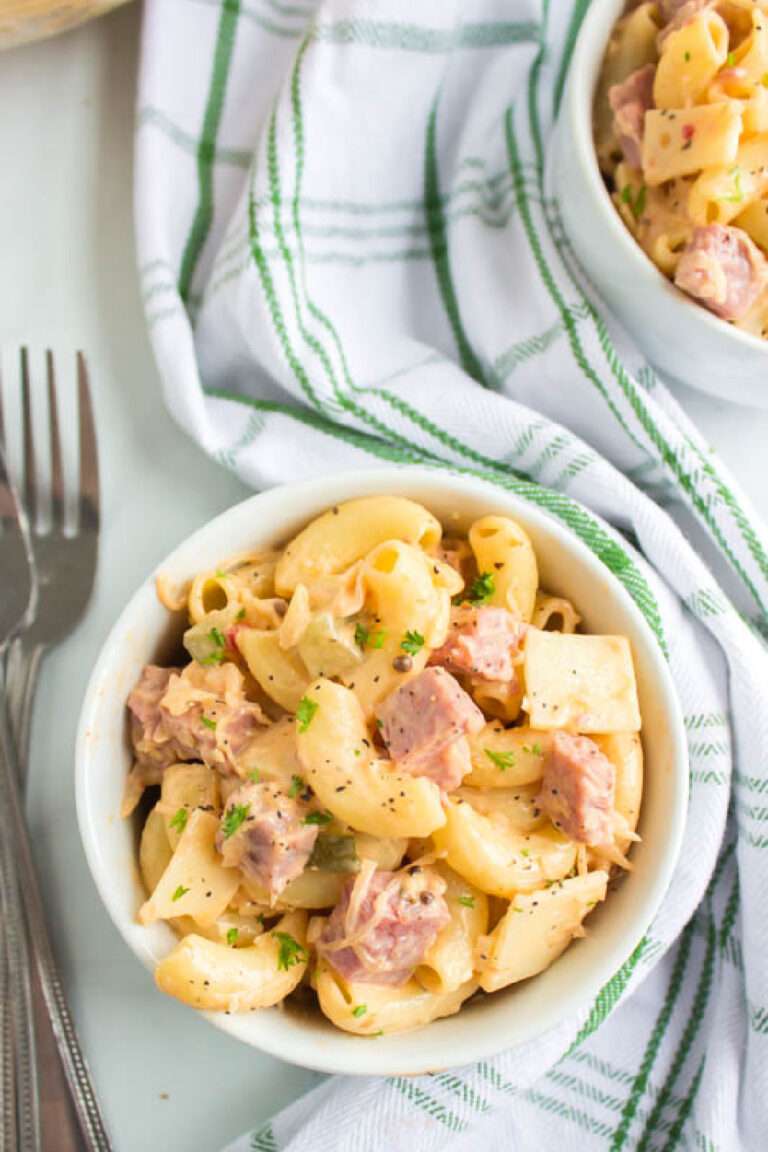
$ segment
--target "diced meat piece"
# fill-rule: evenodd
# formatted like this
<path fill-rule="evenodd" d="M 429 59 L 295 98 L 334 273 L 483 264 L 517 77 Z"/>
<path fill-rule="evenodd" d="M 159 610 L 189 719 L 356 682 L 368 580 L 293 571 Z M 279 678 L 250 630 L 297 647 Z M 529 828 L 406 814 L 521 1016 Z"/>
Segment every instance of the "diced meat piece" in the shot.
<path fill-rule="evenodd" d="M 148 665 L 128 699 L 132 739 L 138 765 L 161 771 L 170 764 L 179 761 L 200 760 L 223 771 L 234 771 L 237 759 L 266 720 L 259 706 L 245 699 L 243 675 L 233 663 L 207 668 L 193 662 L 182 670 Z"/>
<path fill-rule="evenodd" d="M 225 867 L 240 867 L 245 877 L 267 890 L 271 898 L 277 897 L 289 883 L 302 873 L 312 852 L 319 830 L 318 826 L 304 823 L 309 811 L 307 805 L 288 796 L 274 783 L 245 784 L 230 794 L 215 841 Z"/>
<path fill-rule="evenodd" d="M 465 736 L 460 738 L 447 744 L 423 761 L 409 762 L 407 766 L 412 775 L 426 775 L 445 793 L 451 792 L 460 786 L 464 778 L 472 769 L 469 743 Z"/>
<path fill-rule="evenodd" d="M 748 312 L 766 285 L 768 264 L 762 253 L 743 230 L 735 227 L 714 224 L 696 228 L 678 263 L 674 280 L 678 287 L 724 320 L 737 320 Z"/>
<path fill-rule="evenodd" d="M 614 115 L 614 131 L 627 163 L 634 168 L 641 169 L 641 153 L 646 111 L 653 107 L 653 88 L 655 73 L 655 65 L 649 64 L 634 71 L 621 83 L 611 86 L 608 92 L 608 100 Z"/>
<path fill-rule="evenodd" d="M 430 664 L 443 666 L 451 673 L 473 675 L 487 680 L 512 681 L 516 676 L 513 658 L 519 654 L 520 646 L 526 631 L 526 625 L 506 609 L 487 606 L 479 607 L 463 604 L 452 609 L 448 635 L 444 644 L 430 655 Z"/>
<path fill-rule="evenodd" d="M 393 985 L 405 984 L 450 917 L 444 897 L 445 883 L 436 873 L 417 865 L 398 873 L 373 870 L 364 866 L 358 876 L 348 881 L 316 944 L 318 954 L 324 957 L 346 980 Z"/>
<path fill-rule="evenodd" d="M 389 695 L 378 708 L 382 738 L 398 768 L 416 775 L 426 775 L 446 791 L 456 788 L 469 768 L 469 756 L 465 736 L 480 730 L 484 724 L 483 714 L 471 698 L 445 669 L 431 666 Z M 449 751 L 450 745 L 460 745 Z"/>
<path fill-rule="evenodd" d="M 542 782 L 537 804 L 559 830 L 573 840 L 592 845 L 609 844 L 613 837 L 613 815 L 615 784 L 615 770 L 613 765 L 590 738 L 557 731 L 553 735 L 550 747 L 544 759 Z"/>

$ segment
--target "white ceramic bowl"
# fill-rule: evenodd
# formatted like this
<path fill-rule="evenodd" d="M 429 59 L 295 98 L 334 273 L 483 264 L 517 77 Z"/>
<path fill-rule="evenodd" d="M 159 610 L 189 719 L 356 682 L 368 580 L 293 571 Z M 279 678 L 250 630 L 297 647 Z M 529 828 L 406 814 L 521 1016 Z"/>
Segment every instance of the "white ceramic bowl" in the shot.
<path fill-rule="evenodd" d="M 594 286 L 661 376 L 740 404 L 768 407 L 768 342 L 733 327 L 687 297 L 660 272 L 635 241 L 616 212 L 599 171 L 592 135 L 592 107 L 603 56 L 613 27 L 625 9 L 625 0 L 593 0 L 578 36 L 566 84 L 555 141 L 554 180 L 565 228 L 579 262 Z"/>
<path fill-rule="evenodd" d="M 462 528 L 484 513 L 508 514 L 519 520 L 533 540 L 544 586 L 575 601 L 590 631 L 627 634 L 634 653 L 644 725 L 646 782 L 640 826 L 643 841 L 633 849 L 634 869 L 590 919 L 590 931 L 540 977 L 467 1005 L 459 1014 L 409 1034 L 371 1039 L 353 1037 L 335 1029 L 319 1014 L 275 1009 L 243 1015 L 207 1014 L 215 1025 L 244 1041 L 290 1062 L 324 1071 L 363 1074 L 417 1073 L 464 1064 L 533 1038 L 589 1003 L 636 947 L 660 903 L 678 857 L 687 803 L 687 757 L 680 711 L 669 670 L 652 633 L 634 602 L 608 569 L 556 519 L 484 482 L 417 468 L 395 468 L 336 477 L 274 489 L 246 500 L 206 525 L 175 550 L 159 568 L 178 582 L 240 550 L 283 544 L 310 519 L 332 504 L 364 494 L 398 493 L 422 502 L 444 522 Z M 151 969 L 176 941 L 166 925 L 139 926 L 135 916 L 144 896 L 136 865 L 137 827 L 119 817 L 121 794 L 130 759 L 126 735 L 125 700 L 145 663 L 166 657 L 178 639 L 155 593 L 153 574 L 136 593 L 112 630 L 93 672 L 82 710 L 77 747 L 77 805 L 81 833 L 93 877 L 113 921 L 139 959 Z"/>

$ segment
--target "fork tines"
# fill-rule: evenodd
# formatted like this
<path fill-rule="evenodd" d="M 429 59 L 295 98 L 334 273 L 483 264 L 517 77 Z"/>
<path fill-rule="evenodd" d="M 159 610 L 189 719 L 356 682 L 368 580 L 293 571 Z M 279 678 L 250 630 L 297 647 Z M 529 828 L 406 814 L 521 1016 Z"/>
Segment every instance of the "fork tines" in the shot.
<path fill-rule="evenodd" d="M 39 535 L 50 531 L 73 535 L 85 526 L 91 532 L 98 526 L 99 483 L 95 425 L 85 359 L 82 352 L 55 357 L 50 349 L 43 351 L 25 347 L 15 353 L 8 349 L 4 350 L 0 383 L 0 450 L 4 450 L 9 468 L 28 514 L 31 527 Z M 77 419 L 70 430 L 62 427 L 62 414 L 70 409 L 73 402 L 77 404 Z M 65 452 L 62 446 L 74 440 L 76 427 L 79 443 L 77 472 L 74 454 Z M 17 413 L 21 434 L 20 441 L 15 440 L 13 430 Z M 74 483 L 67 486 L 67 466 L 69 462 Z M 49 441 L 49 452 L 43 448 L 46 437 Z M 45 475 L 42 467 L 47 464 L 49 472 Z M 7 408 L 4 414 L 3 390 Z M 73 498 L 67 501 L 68 489 Z M 18 442 L 21 450 L 13 451 Z"/>

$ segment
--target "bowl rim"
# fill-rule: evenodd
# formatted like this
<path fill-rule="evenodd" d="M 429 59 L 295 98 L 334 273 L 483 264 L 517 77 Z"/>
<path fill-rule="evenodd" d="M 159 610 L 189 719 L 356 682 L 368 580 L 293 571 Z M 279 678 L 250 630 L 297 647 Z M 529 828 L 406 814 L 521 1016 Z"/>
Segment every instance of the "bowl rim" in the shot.
<path fill-rule="evenodd" d="M 567 117 L 571 145 L 579 156 L 594 194 L 593 200 L 601 215 L 601 223 L 607 228 L 611 242 L 617 246 L 628 263 L 627 273 L 633 277 L 642 275 L 645 284 L 637 284 L 638 291 L 654 291 L 665 296 L 664 304 L 682 309 L 692 322 L 702 324 L 715 338 L 724 336 L 754 353 L 768 355 L 768 341 L 732 325 L 693 300 L 664 275 L 634 238 L 622 220 L 613 203 L 599 168 L 593 133 L 593 105 L 600 69 L 611 33 L 626 8 L 626 0 L 592 0 L 576 39 L 567 79 L 558 131 L 562 133 Z"/>
<path fill-rule="evenodd" d="M 118 616 L 102 646 L 86 689 L 78 725 L 75 760 L 76 809 L 80 834 L 89 869 L 107 913 L 129 949 L 150 972 L 155 968 L 147 946 L 143 950 L 129 932 L 137 925 L 123 914 L 115 897 L 118 887 L 99 855 L 99 836 L 89 783 L 92 759 L 98 759 L 89 736 L 109 670 L 116 664 L 125 627 L 155 596 L 155 575 L 173 564 L 181 551 L 195 551 L 200 542 L 253 509 L 256 521 L 265 504 L 278 504 L 283 496 L 305 502 L 310 508 L 321 499 L 324 506 L 365 495 L 407 491 L 411 485 L 437 487 L 445 494 L 469 487 L 471 497 L 480 499 L 484 493 L 551 537 L 592 574 L 609 582 L 621 612 L 643 636 L 643 644 L 653 666 L 651 675 L 660 681 L 659 694 L 669 732 L 675 805 L 670 818 L 664 850 L 659 854 L 643 900 L 622 939 L 610 942 L 609 959 L 593 965 L 596 975 L 559 994 L 541 1015 L 543 1021 L 513 1043 L 513 1047 L 536 1040 L 566 1019 L 575 1019 L 588 1010 L 599 993 L 628 960 L 655 917 L 670 884 L 680 856 L 686 820 L 689 789 L 686 740 L 681 706 L 667 661 L 645 617 L 624 586 L 591 549 L 555 515 L 512 492 L 479 477 L 468 477 L 452 471 L 418 465 L 333 473 L 325 477 L 272 488 L 252 495 L 229 507 L 178 543 L 147 575 Z M 313 1027 L 299 1026 L 282 1031 L 266 1026 L 257 1037 L 244 1035 L 238 1026 L 239 1016 L 197 1011 L 221 1030 L 278 1059 L 321 1072 L 360 1075 L 418 1075 L 490 1058 L 507 1048 L 499 1030 L 488 1026 L 474 1043 L 456 1042 L 453 1052 L 433 1041 L 433 1054 L 405 1056 L 388 1051 L 389 1044 L 440 1027 L 440 1019 L 412 1033 L 399 1033 L 363 1047 L 360 1038 L 341 1033 L 356 1044 L 348 1060 L 323 1051 L 323 1045 L 311 1043 L 321 1034 Z M 272 1011 L 245 1016 L 242 1020 L 273 1019 Z M 280 512 L 273 508 L 272 518 L 279 523 Z M 308 509 L 307 519 L 318 513 Z M 460 1014 L 445 1020 L 460 1020 Z"/>

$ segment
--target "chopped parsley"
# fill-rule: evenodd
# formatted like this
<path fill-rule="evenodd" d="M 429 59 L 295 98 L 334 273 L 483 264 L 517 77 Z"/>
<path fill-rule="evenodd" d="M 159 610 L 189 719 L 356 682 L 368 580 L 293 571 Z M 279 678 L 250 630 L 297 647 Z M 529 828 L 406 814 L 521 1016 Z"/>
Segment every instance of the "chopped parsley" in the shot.
<path fill-rule="evenodd" d="M 485 753 L 491 762 L 503 772 L 515 766 L 516 760 L 515 754 L 512 750 L 503 752 L 485 748 Z"/>
<path fill-rule="evenodd" d="M 726 59 L 727 66 L 730 68 L 734 67 L 735 63 L 735 52 L 729 52 Z"/>
<path fill-rule="evenodd" d="M 472 603 L 478 605 L 487 603 L 495 593 L 495 580 L 493 574 L 489 572 L 479 573 L 477 578 L 473 581 L 470 587 L 467 599 Z"/>
<path fill-rule="evenodd" d="M 371 632 L 358 622 L 355 627 L 354 638 L 356 643 L 360 648 L 365 649 L 366 647 L 377 650 L 382 648 L 387 635 L 386 630 L 380 630 L 376 632 Z"/>
<path fill-rule="evenodd" d="M 227 809 L 221 821 L 221 829 L 224 839 L 228 839 L 237 831 L 247 818 L 250 810 L 250 803 L 244 804 L 236 804 Z"/>
<path fill-rule="evenodd" d="M 226 936 L 226 940 L 228 945 L 234 947 L 236 944 L 238 939 L 239 933 L 238 929 L 235 927 L 231 927 L 227 932 Z"/>
<path fill-rule="evenodd" d="M 527 858 L 530 856 L 530 851 L 527 849 L 522 849 L 520 853 L 522 857 Z"/>
<path fill-rule="evenodd" d="M 270 934 L 279 942 L 278 960 L 277 964 L 278 970 L 287 971 L 292 967 L 300 963 L 307 955 L 305 948 L 292 936 L 288 933 L 280 931 L 274 931 Z"/>
<path fill-rule="evenodd" d="M 400 644 L 400 648 L 409 655 L 413 656 L 422 648 L 425 642 L 423 636 L 417 631 L 408 630 L 405 634 L 403 639 Z"/>
<path fill-rule="evenodd" d="M 241 608 L 237 614 L 235 619 L 238 621 L 244 620 L 246 616 L 246 608 Z"/>
<path fill-rule="evenodd" d="M 330 823 L 333 819 L 333 814 L 326 810 L 324 811 L 314 811 L 309 813 L 303 821 L 303 825 L 313 825 L 324 826 Z"/>
<path fill-rule="evenodd" d="M 224 570 L 220 569 L 216 569 L 215 574 L 218 579 L 226 578 L 227 574 Z"/>
<path fill-rule="evenodd" d="M 458 898 L 458 903 L 465 907 L 473 909 L 475 906 L 475 898 L 470 895 L 460 895 Z"/>
<path fill-rule="evenodd" d="M 225 656 L 226 644 L 226 640 L 219 628 L 214 627 L 209 630 L 207 636 L 212 646 L 212 651 L 199 662 L 203 665 L 216 665 L 221 664 Z"/>
<path fill-rule="evenodd" d="M 631 185 L 626 185 L 621 189 L 620 196 L 621 202 L 626 204 L 630 209 L 635 220 L 639 220 L 645 210 L 647 191 L 645 185 L 641 185 L 635 192 Z"/>
<path fill-rule="evenodd" d="M 304 696 L 299 702 L 296 712 L 296 717 L 299 733 L 303 733 L 307 731 L 319 707 L 318 703 Z"/>
<path fill-rule="evenodd" d="M 174 892 L 172 896 L 172 901 L 175 902 L 182 898 L 182 897 L 191 890 L 189 888 L 182 885 L 179 885 Z"/>
<path fill-rule="evenodd" d="M 248 773 L 248 779 L 254 783 L 260 783 L 260 773 L 258 769 L 254 769 Z"/>
<path fill-rule="evenodd" d="M 209 717 L 202 715 L 201 720 L 202 724 L 211 731 L 215 731 L 217 726 L 217 722 Z"/>
<path fill-rule="evenodd" d="M 291 784 L 287 794 L 291 798 L 296 798 L 303 789 L 304 787 L 304 781 L 301 776 L 294 774 L 291 778 Z"/>
<path fill-rule="evenodd" d="M 728 196 L 719 198 L 724 202 L 735 203 L 740 203 L 744 198 L 744 191 L 742 185 L 742 171 L 739 167 L 735 167 L 728 173 L 733 179 L 733 194 Z"/>
<path fill-rule="evenodd" d="M 691 59 L 691 55 L 690 51 L 685 51 L 684 56 L 684 60 L 687 64 Z"/>
<path fill-rule="evenodd" d="M 183 832 L 187 824 L 189 813 L 187 807 L 180 807 L 169 822 L 169 827 L 176 830 L 180 833 Z"/>
<path fill-rule="evenodd" d="M 353 1017 L 358 1018 L 364 1015 L 367 1011 L 367 1005 L 363 1004 L 358 1004 L 352 1011 Z"/>
<path fill-rule="evenodd" d="M 531 755 L 540 757 L 543 756 L 543 751 L 540 743 L 536 742 L 531 745 L 523 745 L 522 751 Z"/>

